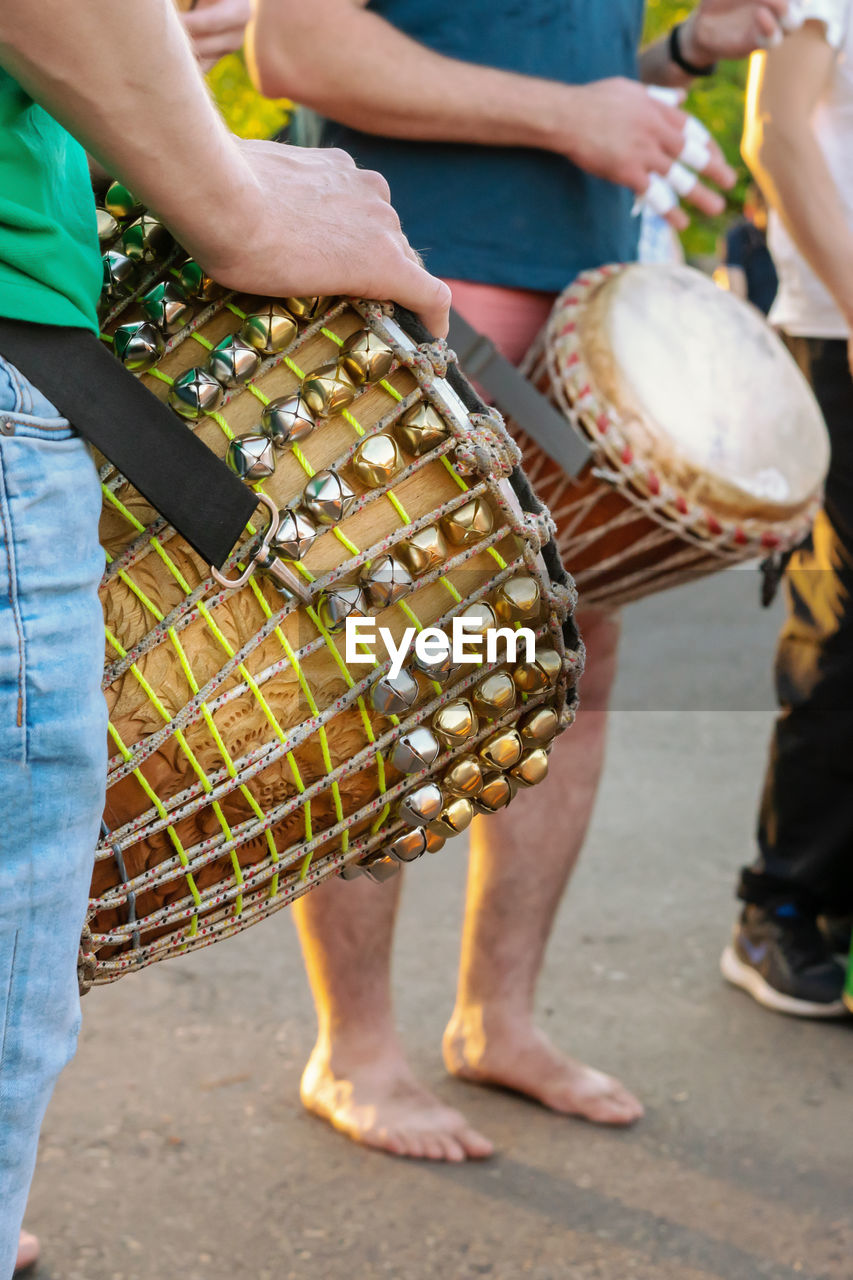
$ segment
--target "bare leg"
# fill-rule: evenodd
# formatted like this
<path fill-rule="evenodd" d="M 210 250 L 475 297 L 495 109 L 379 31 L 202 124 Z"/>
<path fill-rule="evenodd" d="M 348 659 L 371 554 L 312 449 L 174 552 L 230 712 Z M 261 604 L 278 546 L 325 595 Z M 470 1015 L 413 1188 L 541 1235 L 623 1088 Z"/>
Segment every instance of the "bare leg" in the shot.
<path fill-rule="evenodd" d="M 343 882 L 334 879 L 297 902 L 293 909 L 318 1016 L 318 1038 L 301 1080 L 301 1099 L 307 1108 L 356 1141 L 398 1155 L 456 1162 L 491 1155 L 492 1145 L 469 1126 L 461 1114 L 447 1107 L 417 1082 L 405 1057 L 394 1026 L 390 980 L 391 944 L 400 888 L 400 876 L 381 886 L 362 880 Z"/>
<path fill-rule="evenodd" d="M 615 673 L 619 619 L 596 610 L 578 619 L 589 652 L 582 684 L 582 706 L 575 724 L 553 748 L 549 778 L 532 792 L 521 794 L 500 816 L 474 823 L 466 914 L 456 1006 L 444 1036 L 444 1057 L 449 1072 L 473 1081 L 503 1085 L 529 1095 L 558 1112 L 574 1114 L 606 1124 L 630 1124 L 642 1115 L 642 1105 L 617 1081 L 560 1053 L 533 1024 L 534 992 L 557 907 L 581 849 L 591 817 L 603 761 L 608 697 Z"/>

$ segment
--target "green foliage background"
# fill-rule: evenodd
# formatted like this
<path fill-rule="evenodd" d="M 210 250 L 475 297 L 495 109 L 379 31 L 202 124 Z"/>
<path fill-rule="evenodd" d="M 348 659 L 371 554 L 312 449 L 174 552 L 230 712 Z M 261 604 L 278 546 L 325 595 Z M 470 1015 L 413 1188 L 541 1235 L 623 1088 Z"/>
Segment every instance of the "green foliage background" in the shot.
<path fill-rule="evenodd" d="M 285 100 L 275 101 L 262 97 L 252 86 L 242 53 L 233 53 L 224 58 L 208 73 L 208 82 L 215 98 L 232 131 L 242 137 L 251 138 L 268 138 L 279 132 L 289 118 L 292 104 Z"/>
<path fill-rule="evenodd" d="M 738 183 L 728 198 L 728 209 L 719 218 L 709 219 L 697 214 L 683 238 L 686 252 L 691 255 L 713 254 L 721 231 L 741 207 L 748 177 L 739 153 L 746 68 L 746 63 L 722 63 L 713 77 L 695 82 L 686 107 L 705 123 L 720 144 L 729 162 L 738 170 Z M 251 84 L 242 54 L 236 53 L 222 59 L 210 73 L 208 79 L 213 93 L 231 128 L 242 137 L 265 138 L 274 135 L 286 124 L 293 105 L 286 101 L 272 101 L 259 95 Z M 667 32 L 674 23 L 685 18 L 694 6 L 675 0 L 647 0 L 646 38 L 652 39 Z M 585 0 L 586 3 L 601 3 L 605 0 Z"/>

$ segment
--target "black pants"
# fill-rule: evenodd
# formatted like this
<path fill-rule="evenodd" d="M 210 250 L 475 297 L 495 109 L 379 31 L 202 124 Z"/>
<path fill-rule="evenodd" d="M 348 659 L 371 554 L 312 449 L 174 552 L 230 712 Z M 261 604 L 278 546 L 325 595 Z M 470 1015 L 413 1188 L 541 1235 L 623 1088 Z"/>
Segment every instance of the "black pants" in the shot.
<path fill-rule="evenodd" d="M 775 727 L 761 805 L 758 832 L 759 857 L 755 865 L 742 872 L 739 894 L 747 902 L 761 903 L 782 897 L 794 899 L 804 911 L 842 915 L 853 912 L 853 388 L 845 341 L 788 337 L 788 345 L 814 389 L 829 428 L 832 454 L 824 506 L 806 543 L 794 553 L 785 576 L 788 616 L 780 636 L 776 662 L 777 697 L 782 710 Z"/>

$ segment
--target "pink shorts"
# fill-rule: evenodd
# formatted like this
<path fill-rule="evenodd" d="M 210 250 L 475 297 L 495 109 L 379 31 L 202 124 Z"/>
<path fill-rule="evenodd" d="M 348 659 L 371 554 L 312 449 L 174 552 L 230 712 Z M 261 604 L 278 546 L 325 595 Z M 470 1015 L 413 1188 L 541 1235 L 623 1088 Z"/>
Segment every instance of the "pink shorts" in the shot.
<path fill-rule="evenodd" d="M 501 352 L 513 363 L 518 364 L 545 323 L 556 296 L 547 292 L 515 289 L 448 278 L 447 283 L 453 293 L 453 306 L 471 325 L 490 338 Z"/>

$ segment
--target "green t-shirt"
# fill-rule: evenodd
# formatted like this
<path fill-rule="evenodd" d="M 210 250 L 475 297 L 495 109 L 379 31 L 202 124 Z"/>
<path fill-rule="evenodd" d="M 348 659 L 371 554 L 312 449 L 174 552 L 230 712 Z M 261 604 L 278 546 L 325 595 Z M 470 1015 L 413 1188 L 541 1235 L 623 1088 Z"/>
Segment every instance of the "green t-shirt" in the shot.
<path fill-rule="evenodd" d="M 85 152 L 64 128 L 30 98 L 17 82 L 0 68 L 0 316 L 62 326 L 98 328 L 96 309 L 102 277 L 93 198 Z"/>

